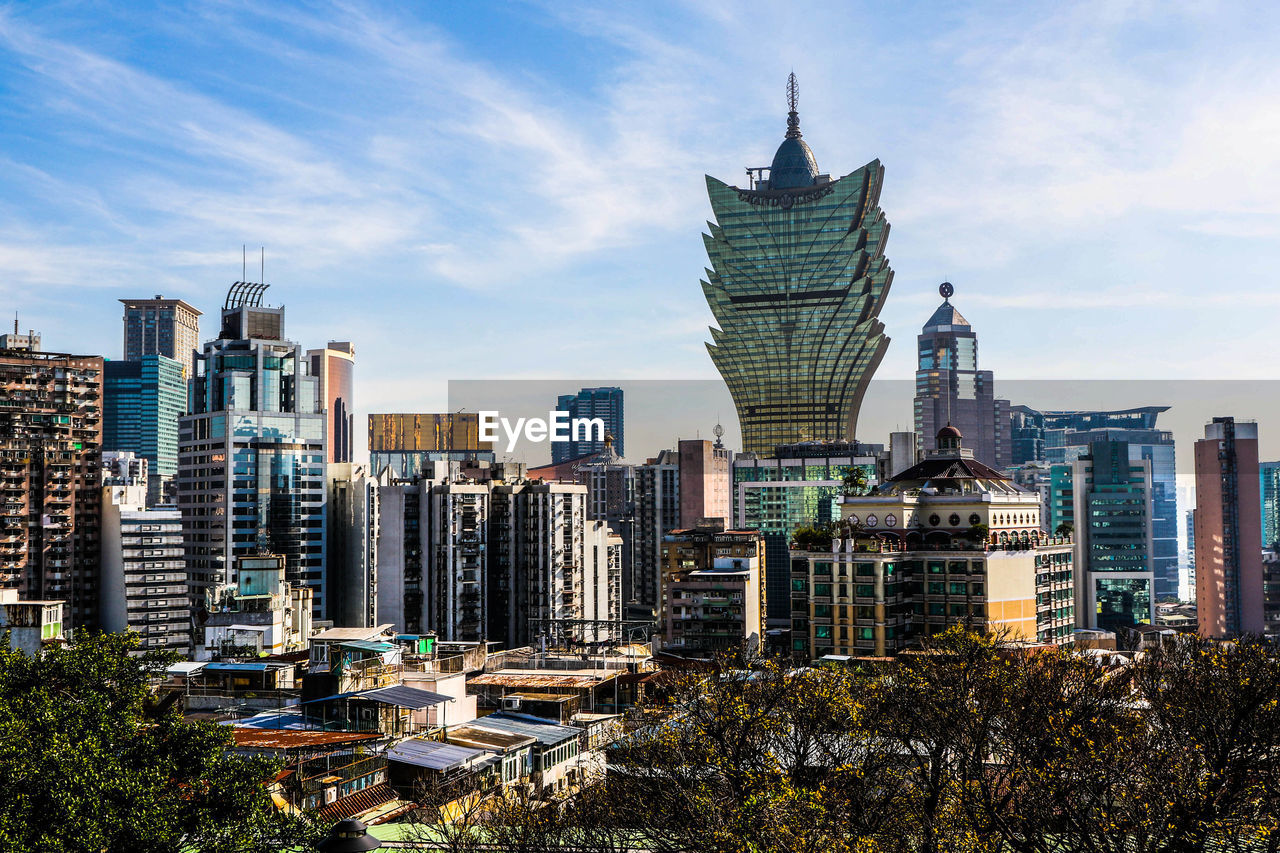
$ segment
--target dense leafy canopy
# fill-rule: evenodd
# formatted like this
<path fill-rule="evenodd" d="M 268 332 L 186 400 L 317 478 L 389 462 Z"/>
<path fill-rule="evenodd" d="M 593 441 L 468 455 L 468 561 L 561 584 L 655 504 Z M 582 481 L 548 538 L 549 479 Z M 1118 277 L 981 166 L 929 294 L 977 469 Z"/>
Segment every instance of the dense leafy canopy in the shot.
<path fill-rule="evenodd" d="M 768 661 L 725 661 L 713 669 L 679 676 L 667 703 L 649 708 L 644 722 L 612 752 L 609 779 L 562 803 L 507 798 L 467 812 L 471 828 L 454 828 L 447 847 L 461 851 L 497 842 L 502 850 L 651 851 L 655 853 L 958 853 L 1149 853 L 1277 851 L 1280 847 L 1280 668 L 1273 647 L 1258 640 L 1219 646 L 1188 637 L 1163 648 L 1145 651 L 1126 668 L 1108 668 L 1073 650 L 1023 652 L 1000 646 L 997 638 L 954 629 L 918 652 L 862 670 L 843 668 L 789 670 Z"/>
<path fill-rule="evenodd" d="M 161 652 L 140 653 L 136 634 L 81 634 L 75 643 L 31 658 L 0 641 L 0 850 L 37 850 L 55 853 L 173 853 L 196 850 L 211 853 L 251 853 L 276 850 L 308 840 L 313 828 L 276 810 L 265 786 L 279 769 L 270 761 L 236 757 L 225 752 L 231 738 L 228 726 L 183 721 L 174 708 L 156 701 L 150 683 L 176 658 Z"/>

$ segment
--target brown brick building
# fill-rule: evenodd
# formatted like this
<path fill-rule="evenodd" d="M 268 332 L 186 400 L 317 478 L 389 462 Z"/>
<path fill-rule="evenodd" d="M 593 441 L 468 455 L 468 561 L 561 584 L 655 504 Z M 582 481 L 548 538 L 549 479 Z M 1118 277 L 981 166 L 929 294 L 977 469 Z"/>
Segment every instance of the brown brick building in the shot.
<path fill-rule="evenodd" d="M 18 589 L 25 600 L 65 600 L 70 624 L 92 627 L 98 623 L 100 544 L 100 464 L 103 358 L 3 348 L 0 352 L 0 587 Z"/>

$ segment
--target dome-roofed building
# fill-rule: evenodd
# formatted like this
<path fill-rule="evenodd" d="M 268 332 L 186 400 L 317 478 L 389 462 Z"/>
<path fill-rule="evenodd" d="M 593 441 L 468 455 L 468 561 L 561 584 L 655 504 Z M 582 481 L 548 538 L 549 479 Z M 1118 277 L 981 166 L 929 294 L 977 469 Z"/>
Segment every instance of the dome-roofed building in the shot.
<path fill-rule="evenodd" d="M 792 552 L 792 598 L 794 650 L 799 657 L 819 658 L 825 654 L 889 655 L 956 624 L 1006 632 L 1013 640 L 1058 644 L 1070 642 L 1074 626 L 1072 542 L 1042 530 L 1040 494 L 1017 485 L 1009 477 L 974 458 L 959 429 L 949 423 L 936 433 L 935 446 L 922 461 L 886 481 L 867 496 L 845 496 L 841 503 L 843 529 L 834 537 L 831 552 Z"/>

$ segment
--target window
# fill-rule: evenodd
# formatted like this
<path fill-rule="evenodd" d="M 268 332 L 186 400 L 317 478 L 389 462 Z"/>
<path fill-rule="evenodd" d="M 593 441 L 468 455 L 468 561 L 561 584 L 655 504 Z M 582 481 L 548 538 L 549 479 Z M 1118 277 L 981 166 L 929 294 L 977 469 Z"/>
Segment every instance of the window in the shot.
<path fill-rule="evenodd" d="M 815 637 L 818 639 L 832 639 L 832 626 L 815 626 Z"/>

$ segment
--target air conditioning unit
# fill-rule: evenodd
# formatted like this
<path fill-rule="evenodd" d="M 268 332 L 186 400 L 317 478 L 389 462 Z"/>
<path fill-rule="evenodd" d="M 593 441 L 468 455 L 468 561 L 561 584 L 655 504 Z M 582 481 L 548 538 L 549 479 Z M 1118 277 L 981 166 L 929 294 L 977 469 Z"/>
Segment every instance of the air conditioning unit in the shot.
<path fill-rule="evenodd" d="M 519 711 L 521 707 L 521 697 L 504 697 L 502 700 L 502 709 L 505 711 Z"/>

